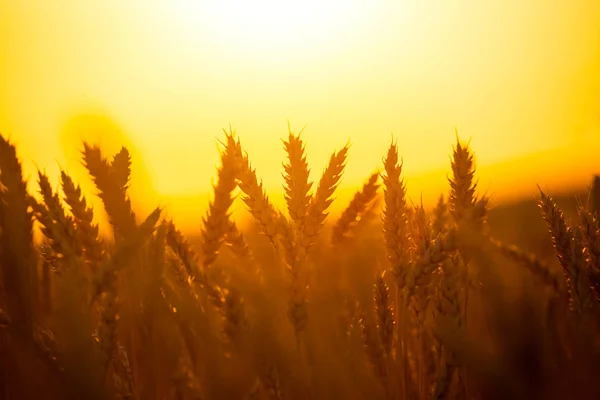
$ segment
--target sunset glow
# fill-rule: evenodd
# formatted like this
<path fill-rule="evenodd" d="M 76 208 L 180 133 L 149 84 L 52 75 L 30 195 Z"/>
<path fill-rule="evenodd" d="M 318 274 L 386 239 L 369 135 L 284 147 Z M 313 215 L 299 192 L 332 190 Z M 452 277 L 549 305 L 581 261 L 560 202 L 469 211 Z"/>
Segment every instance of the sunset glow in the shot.
<path fill-rule="evenodd" d="M 355 27 L 363 23 L 373 12 L 373 6 L 361 1 L 313 0 L 299 2 L 266 0 L 247 1 L 241 0 L 201 1 L 188 0 L 166 6 L 164 12 L 172 18 L 191 39 L 206 43 L 208 38 L 212 47 L 243 55 L 246 62 L 252 63 L 267 58 L 275 59 L 295 55 L 306 60 L 326 52 L 330 52 L 348 45 Z"/>
<path fill-rule="evenodd" d="M 210 192 L 218 161 L 217 140 L 229 124 L 235 129 L 270 194 L 279 204 L 283 200 L 281 171 L 284 154 L 280 139 L 287 134 L 287 120 L 295 132 L 307 125 L 304 134 L 312 180 L 317 180 L 331 153 L 350 140 L 352 145 L 340 191 L 338 209 L 380 163 L 392 137 L 397 138 L 404 161 L 409 195 L 430 203 L 444 187 L 455 132 L 470 142 L 480 167 L 481 187 L 498 199 L 531 194 L 538 183 L 558 189 L 587 184 L 600 165 L 592 155 L 600 150 L 600 2 L 591 0 L 524 1 L 427 0 L 315 1 L 135 1 L 75 2 L 64 0 L 46 1 L 1 2 L 0 7 L 0 131 L 16 141 L 30 177 L 38 165 L 57 182 L 59 165 L 72 171 L 83 182 L 89 182 L 78 158 L 82 139 L 100 143 L 113 153 L 123 144 L 131 148 L 134 159 L 132 197 L 148 200 L 147 209 L 162 201 L 185 229 L 199 226 Z"/>

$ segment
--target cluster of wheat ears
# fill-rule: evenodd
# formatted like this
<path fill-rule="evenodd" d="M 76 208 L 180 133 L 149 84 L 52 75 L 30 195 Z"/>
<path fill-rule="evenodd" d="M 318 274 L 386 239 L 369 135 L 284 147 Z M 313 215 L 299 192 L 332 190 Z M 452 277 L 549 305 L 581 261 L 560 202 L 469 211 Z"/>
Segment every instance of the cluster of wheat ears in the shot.
<path fill-rule="evenodd" d="M 129 153 L 125 148 L 109 159 L 95 146 L 83 143 L 83 162 L 94 182 L 113 230 L 112 238 L 101 238 L 93 211 L 78 185 L 62 170 L 60 191 L 52 187 L 46 174 L 38 172 L 39 196 L 29 194 L 14 146 L 0 135 L 0 391 L 4 398 L 119 399 L 476 399 L 600 398 L 600 343 L 598 334 L 600 281 L 600 235 L 597 216 L 600 184 L 592 187 L 589 204 L 579 207 L 579 225 L 571 227 L 552 199 L 542 192 L 539 204 L 558 255 L 556 264 L 542 262 L 534 256 L 492 238 L 487 224 L 488 198 L 477 194 L 472 151 L 458 141 L 453 148 L 449 192 L 431 212 L 408 201 L 397 144 L 391 143 L 380 172 L 372 173 L 336 221 L 325 221 L 345 166 L 349 146 L 333 153 L 316 186 L 311 182 L 301 135 L 290 132 L 284 143 L 287 159 L 284 166 L 286 213 L 274 208 L 234 132 L 226 130 L 214 194 L 203 220 L 200 245 L 192 247 L 172 222 L 161 217 L 160 207 L 139 222 L 127 193 L 131 170 Z M 229 212 L 238 192 L 256 223 L 243 234 Z M 38 224 L 44 241 L 35 243 L 33 231 Z"/>

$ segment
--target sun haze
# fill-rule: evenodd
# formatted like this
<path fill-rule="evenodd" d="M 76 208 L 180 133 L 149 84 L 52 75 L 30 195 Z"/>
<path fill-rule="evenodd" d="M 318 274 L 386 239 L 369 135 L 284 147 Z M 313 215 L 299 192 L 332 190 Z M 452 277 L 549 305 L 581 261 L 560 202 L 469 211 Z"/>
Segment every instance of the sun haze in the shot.
<path fill-rule="evenodd" d="M 78 158 L 82 139 L 101 142 L 112 152 L 123 143 L 134 149 L 133 187 L 140 189 L 131 196 L 148 200 L 148 209 L 158 202 L 167 206 L 184 229 L 200 226 L 218 161 L 217 140 L 229 123 L 237 132 L 266 188 L 281 205 L 283 148 L 280 139 L 286 135 L 288 119 L 294 132 L 307 125 L 303 133 L 313 180 L 317 180 L 331 153 L 350 140 L 352 144 L 338 199 L 341 203 L 378 167 L 393 136 L 399 140 L 410 196 L 431 201 L 443 187 L 456 126 L 461 137 L 470 141 L 481 169 L 481 186 L 498 199 L 532 193 L 537 182 L 558 189 L 586 183 L 599 166 L 594 157 L 600 149 L 600 2 L 592 0 L 521 1 L 517 0 L 399 0 L 343 1 L 193 0 L 76 2 L 60 0 L 50 2 L 26 0 L 0 3 L 0 131 L 15 140 L 30 177 L 36 165 L 46 170 L 56 182 L 60 165 L 83 177 Z"/>

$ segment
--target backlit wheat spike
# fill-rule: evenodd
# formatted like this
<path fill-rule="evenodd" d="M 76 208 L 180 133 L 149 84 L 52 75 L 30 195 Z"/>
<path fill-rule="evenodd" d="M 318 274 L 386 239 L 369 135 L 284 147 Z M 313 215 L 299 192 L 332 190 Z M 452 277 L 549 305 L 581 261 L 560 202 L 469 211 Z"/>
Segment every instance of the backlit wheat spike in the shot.
<path fill-rule="evenodd" d="M 543 217 L 551 234 L 554 247 L 556 248 L 558 260 L 566 273 L 571 274 L 573 267 L 573 259 L 572 248 L 573 234 L 572 230 L 567 224 L 562 212 L 550 197 L 539 188 L 541 197 L 539 204 Z"/>
<path fill-rule="evenodd" d="M 38 181 L 42 197 L 44 201 L 45 205 L 34 205 L 34 210 L 41 215 L 40 222 L 42 223 L 44 233 L 51 241 L 54 251 L 64 257 L 73 257 L 78 258 L 81 254 L 81 247 L 79 241 L 78 243 L 74 224 L 71 218 L 65 215 L 64 209 L 57 194 L 53 193 L 48 177 L 40 171 L 38 171 Z M 68 261 L 73 262 L 74 260 Z"/>
<path fill-rule="evenodd" d="M 106 258 L 98 269 L 95 275 L 92 283 L 94 288 L 91 301 L 93 303 L 104 293 L 110 292 L 115 286 L 117 272 L 127 267 L 136 258 L 139 253 L 140 248 L 147 242 L 154 232 L 156 224 L 160 217 L 161 209 L 157 207 L 132 233 L 129 237 L 119 242 L 110 257 Z"/>
<path fill-rule="evenodd" d="M 166 243 L 180 259 L 187 273 L 191 277 L 195 277 L 198 270 L 198 257 L 182 234 L 177 229 L 172 221 L 165 221 L 166 227 Z"/>
<path fill-rule="evenodd" d="M 308 320 L 307 305 L 307 289 L 308 285 L 307 278 L 307 271 L 303 268 L 306 254 L 302 250 L 298 244 L 298 234 L 289 223 L 286 217 L 280 212 L 279 217 L 277 222 L 278 234 L 281 239 L 281 243 L 285 259 L 285 266 L 290 275 L 290 296 L 288 304 L 288 317 L 294 328 L 298 340 L 300 340 L 299 334 L 305 329 Z"/>
<path fill-rule="evenodd" d="M 456 356 L 447 344 L 451 342 L 453 337 L 461 335 L 463 328 L 463 310 L 460 309 L 463 302 L 460 297 L 461 278 L 460 275 L 462 260 L 456 251 L 452 256 L 445 259 L 442 268 L 442 277 L 439 290 L 435 300 L 435 322 L 433 330 L 434 335 L 443 347 L 444 357 L 441 361 L 442 363 L 439 367 L 433 394 L 431 398 L 436 399 L 443 399 L 449 389 L 452 378 L 458 367 L 456 360 Z"/>
<path fill-rule="evenodd" d="M 210 282 L 203 269 L 199 268 L 197 260 L 197 256 L 183 236 L 176 228 L 172 222 L 166 222 L 166 243 L 180 259 L 184 266 L 186 272 L 193 282 L 199 285 L 217 309 L 222 309 L 224 300 L 221 289 L 217 286 Z"/>
<path fill-rule="evenodd" d="M 249 211 L 260 225 L 263 234 L 265 234 L 275 248 L 279 250 L 278 235 L 278 215 L 266 194 L 253 169 L 252 169 L 247 156 L 242 153 L 241 146 L 238 138 L 234 147 L 240 168 L 238 171 L 238 185 L 244 194 L 242 198 Z"/>
<path fill-rule="evenodd" d="M 415 290 L 426 286 L 430 283 L 431 275 L 449 255 L 453 251 L 457 249 L 456 236 L 454 229 L 447 232 L 447 233 L 439 235 L 431 244 L 424 253 L 420 255 L 407 275 L 406 286 L 408 299 L 413 295 Z"/>
<path fill-rule="evenodd" d="M 376 377 L 384 389 L 388 391 L 389 385 L 389 378 L 385 352 L 380 341 L 376 325 L 371 319 L 363 315 L 359 321 L 362 332 L 362 337 L 366 353 Z"/>
<path fill-rule="evenodd" d="M 597 308 L 596 297 L 592 290 L 592 283 L 588 271 L 585 256 L 582 245 L 582 238 L 583 234 L 580 230 L 574 231 L 574 239 L 572 243 L 573 265 L 573 275 L 567 280 L 570 284 L 570 290 L 572 306 L 576 314 L 583 319 L 588 319 Z"/>
<path fill-rule="evenodd" d="M 384 163 L 385 175 L 382 175 L 384 186 L 383 234 L 391 269 L 395 277 L 398 288 L 401 289 L 405 286 L 405 282 L 408 265 L 409 234 L 407 217 L 406 192 L 401 174 L 402 170 L 402 164 L 399 160 L 397 146 L 393 141 L 389 148 Z"/>
<path fill-rule="evenodd" d="M 418 254 L 424 253 L 428 248 L 433 238 L 431 225 L 421 199 L 421 203 L 414 207 L 413 216 L 413 225 L 412 242 L 414 243 L 414 247 L 412 250 Z"/>
<path fill-rule="evenodd" d="M 332 196 L 339 183 L 344 170 L 349 146 L 347 145 L 339 151 L 332 154 L 327 167 L 323 173 L 316 191 L 309 206 L 307 220 L 305 225 L 301 232 L 300 242 L 303 250 L 307 253 L 314 243 L 328 214 L 327 211 L 333 200 Z"/>
<path fill-rule="evenodd" d="M 227 144 L 221 155 L 221 165 L 218 171 L 218 179 L 217 183 L 214 187 L 214 199 L 210 204 L 207 216 L 203 219 L 204 225 L 202 232 L 203 243 L 202 247 L 203 251 L 203 265 L 205 269 L 213 264 L 217 257 L 220 248 L 229 229 L 229 210 L 233 202 L 232 193 L 236 186 L 236 176 L 238 172 L 239 159 L 236 157 L 235 148 L 235 140 L 232 133 L 227 135 Z"/>
<path fill-rule="evenodd" d="M 0 264 L 4 293 L 4 304 L 5 310 L 11 317 L 16 329 L 29 335 L 33 334 L 34 312 L 35 302 L 37 298 L 36 285 L 38 281 L 37 274 L 36 257 L 33 245 L 33 221 L 32 216 L 28 209 L 30 204 L 28 200 L 27 185 L 24 179 L 21 164 L 17 156 L 15 147 L 0 133 Z"/>
<path fill-rule="evenodd" d="M 98 226 L 93 223 L 94 214 L 92 208 L 87 206 L 86 197 L 82 195 L 80 187 L 75 185 L 71 177 L 65 171 L 61 171 L 61 179 L 65 202 L 67 203 L 74 218 L 74 222 L 77 229 L 77 236 L 83 247 L 86 259 L 93 270 L 97 269 L 104 257 L 102 246 L 102 242 L 99 236 Z"/>
<path fill-rule="evenodd" d="M 308 181 L 309 175 L 308 165 L 306 161 L 305 151 L 305 147 L 299 135 L 295 135 L 290 131 L 287 141 L 283 141 L 285 150 L 288 158 L 288 164 L 283 164 L 285 172 L 284 177 L 285 183 L 284 187 L 285 191 L 285 198 L 291 220 L 295 222 L 298 227 L 302 226 L 306 217 L 311 197 L 309 193 L 313 183 Z"/>
<path fill-rule="evenodd" d="M 248 324 L 245 311 L 244 302 L 239 290 L 232 288 L 224 295 L 224 304 L 223 308 L 224 320 L 224 332 L 226 336 L 234 345 L 239 346 L 241 341 L 246 333 L 245 330 Z"/>
<path fill-rule="evenodd" d="M 388 287 L 385 281 L 385 271 L 379 276 L 378 276 L 374 285 L 374 291 L 375 309 L 377 317 L 377 321 L 379 337 L 384 351 L 387 357 L 391 356 L 392 345 L 394 333 L 394 313 Z"/>
<path fill-rule="evenodd" d="M 243 234 L 239 230 L 235 222 L 229 220 L 229 228 L 226 234 L 225 240 L 226 244 L 230 247 L 231 251 L 235 256 L 241 260 L 253 262 L 253 258 L 249 247 L 245 239 Z"/>
<path fill-rule="evenodd" d="M 53 231 L 55 230 L 54 226 L 54 222 L 47 208 L 43 203 L 39 203 L 35 198 L 29 196 L 28 201 L 32 210 L 32 214 L 39 223 L 40 225 L 41 231 L 44 236 L 44 247 L 47 247 L 48 255 L 54 257 L 58 257 L 58 255 L 62 255 L 62 245 L 60 241 L 51 239 L 56 235 Z"/>
<path fill-rule="evenodd" d="M 344 240 L 351 231 L 355 227 L 357 223 L 365 214 L 369 206 L 375 199 L 379 186 L 377 182 L 380 174 L 377 172 L 371 175 L 360 191 L 356 192 L 350 203 L 333 226 L 332 233 L 332 243 L 337 244 Z"/>
<path fill-rule="evenodd" d="M 126 238 L 118 243 L 116 249 L 112 255 L 104 261 L 98 270 L 93 283 L 92 304 L 99 299 L 101 304 L 101 321 L 98 332 L 101 348 L 105 356 L 105 371 L 110 371 L 109 365 L 117 353 L 116 331 L 119 319 L 119 297 L 117 291 L 117 275 L 118 271 L 127 267 L 136 257 L 143 245 L 151 238 L 159 218 L 161 209 L 157 208 Z M 101 297 L 102 293 L 106 296 Z"/>
<path fill-rule="evenodd" d="M 328 167 L 324 171 L 315 194 L 308 208 L 308 212 L 305 222 L 300 227 L 297 233 L 288 227 L 282 215 L 279 219 L 279 228 L 286 253 L 286 259 L 291 276 L 291 294 L 288 309 L 288 314 L 297 334 L 304 330 L 308 321 L 306 291 L 308 284 L 307 272 L 304 267 L 304 263 L 309 250 L 315 241 L 327 215 L 327 210 L 333 200 L 331 197 L 336 189 L 344 169 L 348 145 L 338 152 L 334 152 L 330 159 Z"/>
<path fill-rule="evenodd" d="M 590 188 L 588 203 L 588 210 L 594 215 L 598 218 L 600 218 L 600 176 L 594 176 L 592 184 Z"/>
<path fill-rule="evenodd" d="M 444 199 L 443 193 L 439 198 L 438 202 L 435 207 L 433 213 L 432 230 L 432 234 L 435 236 L 444 231 L 447 223 L 447 205 Z"/>
<path fill-rule="evenodd" d="M 598 224 L 598 217 L 582 207 L 578 207 L 578 211 L 580 223 L 579 229 L 580 228 L 582 235 L 582 244 L 584 253 L 588 267 L 587 270 L 598 296 L 600 296 L 600 230 Z"/>
<path fill-rule="evenodd" d="M 442 355 L 438 362 L 437 375 L 433 390 L 430 395 L 429 400 L 443 400 L 448 398 L 449 393 L 453 379 L 458 369 L 454 356 L 446 347 L 442 347 Z"/>
<path fill-rule="evenodd" d="M 130 178 L 131 172 L 131 163 L 129 151 L 123 146 L 120 151 L 113 157 L 113 160 L 110 165 L 110 170 L 114 180 L 117 185 L 123 189 L 127 189 Z"/>
<path fill-rule="evenodd" d="M 468 145 L 462 145 L 458 139 L 458 132 L 457 135 L 457 143 L 454 149 L 451 163 L 452 173 L 452 177 L 448 179 L 451 187 L 449 202 L 449 209 L 456 223 L 461 220 L 466 211 L 470 209 L 475 204 L 475 192 L 477 184 L 474 181 L 474 177 L 475 169 L 473 157 Z"/>
<path fill-rule="evenodd" d="M 587 273 L 587 265 L 583 251 L 582 244 L 582 233 L 578 230 L 574 232 L 567 224 L 562 212 L 552 199 L 540 189 L 541 199 L 539 203 L 542 213 L 552 237 L 552 240 L 557 253 L 558 260 L 563 268 L 568 285 L 571 305 L 576 314 L 581 317 L 586 316 L 593 304 L 589 277 Z"/>
<path fill-rule="evenodd" d="M 84 148 L 83 153 L 84 163 L 90 174 L 98 190 L 98 196 L 102 199 L 111 224 L 117 234 L 117 240 L 120 236 L 124 238 L 134 234 L 136 226 L 136 219 L 132 209 L 130 200 L 126 192 L 126 188 L 121 185 L 122 180 L 116 180 L 110 164 L 102 155 L 100 149 L 96 146 L 91 146 L 84 141 Z"/>

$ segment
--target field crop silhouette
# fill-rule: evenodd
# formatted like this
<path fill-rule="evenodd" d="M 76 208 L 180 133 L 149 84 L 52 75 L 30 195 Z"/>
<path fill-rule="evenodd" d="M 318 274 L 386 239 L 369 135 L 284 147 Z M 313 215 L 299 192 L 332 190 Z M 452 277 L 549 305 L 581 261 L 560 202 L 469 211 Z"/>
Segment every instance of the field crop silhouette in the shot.
<path fill-rule="evenodd" d="M 349 144 L 333 152 L 318 182 L 310 182 L 303 137 L 290 131 L 283 143 L 287 157 L 283 169 L 286 210 L 278 210 L 269 199 L 238 136 L 231 130 L 224 132 L 213 194 L 198 237 L 186 239 L 160 207 L 140 219 L 134 212 L 128 190 L 131 173 L 130 154 L 125 147 L 109 157 L 91 142 L 81 145 L 82 162 L 96 186 L 96 193 L 85 193 L 65 170 L 57 188 L 42 170 L 37 174 L 37 194 L 28 192 L 15 145 L 0 135 L 0 392 L 5 399 L 471 399 L 600 399 L 600 338 L 598 334 L 600 282 L 600 179 L 595 179 L 587 197 L 565 203 L 569 219 L 549 194 L 540 189 L 537 222 L 530 222 L 532 204 L 494 209 L 490 199 L 478 191 L 473 151 L 458 139 L 452 149 L 448 190 L 431 210 L 407 200 L 400 148 L 392 141 L 379 171 L 373 171 L 336 220 L 327 216 L 351 149 Z M 232 203 L 242 201 L 255 223 L 243 227 L 231 217 Z M 99 234 L 98 215 L 106 211 L 112 235 Z M 89 207 L 92 195 L 100 198 L 105 210 Z M 516 226 L 526 226 L 531 230 L 516 237 Z M 34 241 L 35 229 L 41 229 L 42 240 Z"/>

